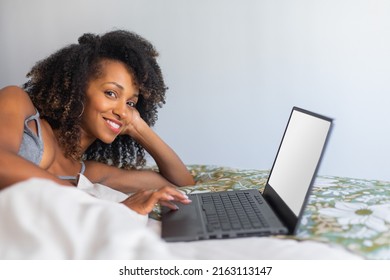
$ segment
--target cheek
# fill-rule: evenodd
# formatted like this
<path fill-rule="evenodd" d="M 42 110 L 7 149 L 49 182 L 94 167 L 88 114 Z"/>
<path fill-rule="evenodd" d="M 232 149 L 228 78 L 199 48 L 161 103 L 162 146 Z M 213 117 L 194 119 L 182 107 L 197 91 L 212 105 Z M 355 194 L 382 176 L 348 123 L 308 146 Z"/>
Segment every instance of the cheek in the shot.
<path fill-rule="evenodd" d="M 90 114 L 95 113 L 103 112 L 108 110 L 109 108 L 109 104 L 106 99 L 105 101 L 103 98 L 95 98 L 95 99 L 87 101 L 86 104 L 86 108 L 84 108 L 90 112 Z"/>
<path fill-rule="evenodd" d="M 82 118 L 82 123 L 85 127 L 85 125 L 90 126 L 91 123 L 95 123 L 100 115 L 101 110 L 98 105 L 99 104 L 94 105 L 96 104 L 87 103 L 87 104 L 85 107 L 85 109 Z"/>

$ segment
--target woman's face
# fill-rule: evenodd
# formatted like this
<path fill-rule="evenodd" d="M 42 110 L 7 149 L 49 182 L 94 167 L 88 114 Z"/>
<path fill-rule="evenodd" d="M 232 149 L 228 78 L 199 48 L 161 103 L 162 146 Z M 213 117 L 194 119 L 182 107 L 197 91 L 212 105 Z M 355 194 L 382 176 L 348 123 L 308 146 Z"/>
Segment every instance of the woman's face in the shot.
<path fill-rule="evenodd" d="M 133 76 L 122 62 L 113 60 L 105 60 L 101 62 L 102 74 L 97 78 L 90 81 L 87 88 L 85 106 L 82 118 L 82 144 L 90 145 L 95 139 L 99 139 L 105 143 L 112 143 L 118 135 L 123 131 L 131 119 L 133 111 L 138 100 L 139 91 L 134 81 Z"/>

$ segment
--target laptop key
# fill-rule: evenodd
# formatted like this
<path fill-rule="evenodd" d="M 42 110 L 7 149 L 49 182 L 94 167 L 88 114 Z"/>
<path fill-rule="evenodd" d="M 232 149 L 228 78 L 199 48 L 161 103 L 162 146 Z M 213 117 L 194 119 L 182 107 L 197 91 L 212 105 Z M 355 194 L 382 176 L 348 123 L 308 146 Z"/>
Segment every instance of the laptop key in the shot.
<path fill-rule="evenodd" d="M 242 228 L 240 223 L 235 222 L 237 223 L 232 223 L 232 229 L 241 229 Z"/>
<path fill-rule="evenodd" d="M 221 223 L 221 226 L 222 230 L 230 230 L 231 228 L 230 223 Z"/>
<path fill-rule="evenodd" d="M 214 206 L 208 204 L 204 204 L 206 205 L 203 205 L 203 210 L 205 211 L 206 215 L 208 215 L 215 214 L 216 212 Z"/>
<path fill-rule="evenodd" d="M 213 232 L 215 229 L 213 225 L 209 224 L 207 224 L 206 227 L 208 232 Z"/>

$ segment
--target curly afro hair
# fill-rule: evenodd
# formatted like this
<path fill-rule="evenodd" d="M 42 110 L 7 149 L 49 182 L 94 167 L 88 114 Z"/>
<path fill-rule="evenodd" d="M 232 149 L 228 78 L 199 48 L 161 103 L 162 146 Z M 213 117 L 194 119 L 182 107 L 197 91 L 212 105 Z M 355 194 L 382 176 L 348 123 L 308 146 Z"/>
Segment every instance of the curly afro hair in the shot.
<path fill-rule="evenodd" d="M 152 44 L 135 33 L 122 30 L 116 30 L 99 36 L 87 33 L 81 36 L 78 40 L 79 44 L 72 44 L 63 48 L 35 65 L 27 75 L 28 80 L 23 86 L 43 119 L 47 120 L 55 132 L 58 141 L 68 157 L 78 160 L 94 160 L 126 169 L 144 166 L 146 162 L 144 148 L 127 135 L 118 136 L 111 144 L 106 144 L 97 139 L 82 155 L 80 144 L 81 132 L 80 127 L 86 91 L 89 81 L 102 74 L 102 61 L 108 59 L 122 61 L 133 75 L 136 83 L 139 87 L 140 96 L 136 107 L 142 117 L 149 126 L 153 126 L 157 119 L 157 111 L 165 102 L 165 93 L 167 89 L 164 82 L 161 70 L 156 60 L 158 53 Z"/>

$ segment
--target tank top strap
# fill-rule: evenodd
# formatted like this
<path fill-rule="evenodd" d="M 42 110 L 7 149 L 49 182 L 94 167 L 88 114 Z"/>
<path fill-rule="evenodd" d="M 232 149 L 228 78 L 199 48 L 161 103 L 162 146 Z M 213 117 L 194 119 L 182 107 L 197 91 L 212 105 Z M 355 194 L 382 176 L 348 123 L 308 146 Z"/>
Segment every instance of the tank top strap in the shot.
<path fill-rule="evenodd" d="M 32 162 L 37 165 L 41 162 L 43 155 L 44 145 L 42 135 L 42 129 L 40 119 L 40 115 L 37 109 L 36 113 L 28 117 L 24 121 L 24 125 L 22 139 L 19 149 L 18 154 L 22 157 Z M 29 127 L 29 122 L 34 121 L 36 125 L 36 132 Z"/>
<path fill-rule="evenodd" d="M 59 179 L 66 180 L 77 180 L 78 176 L 58 176 Z M 79 174 L 80 174 L 84 175 L 85 169 L 86 169 L 84 161 L 79 162 L 81 163 L 81 168 Z"/>
<path fill-rule="evenodd" d="M 25 119 L 25 127 L 29 127 L 28 126 L 27 124 L 32 120 L 34 120 L 36 122 L 37 128 L 37 135 L 39 139 L 42 139 L 41 126 L 39 119 L 40 115 L 38 111 L 36 109 L 36 113 L 33 115 L 32 115 Z"/>

